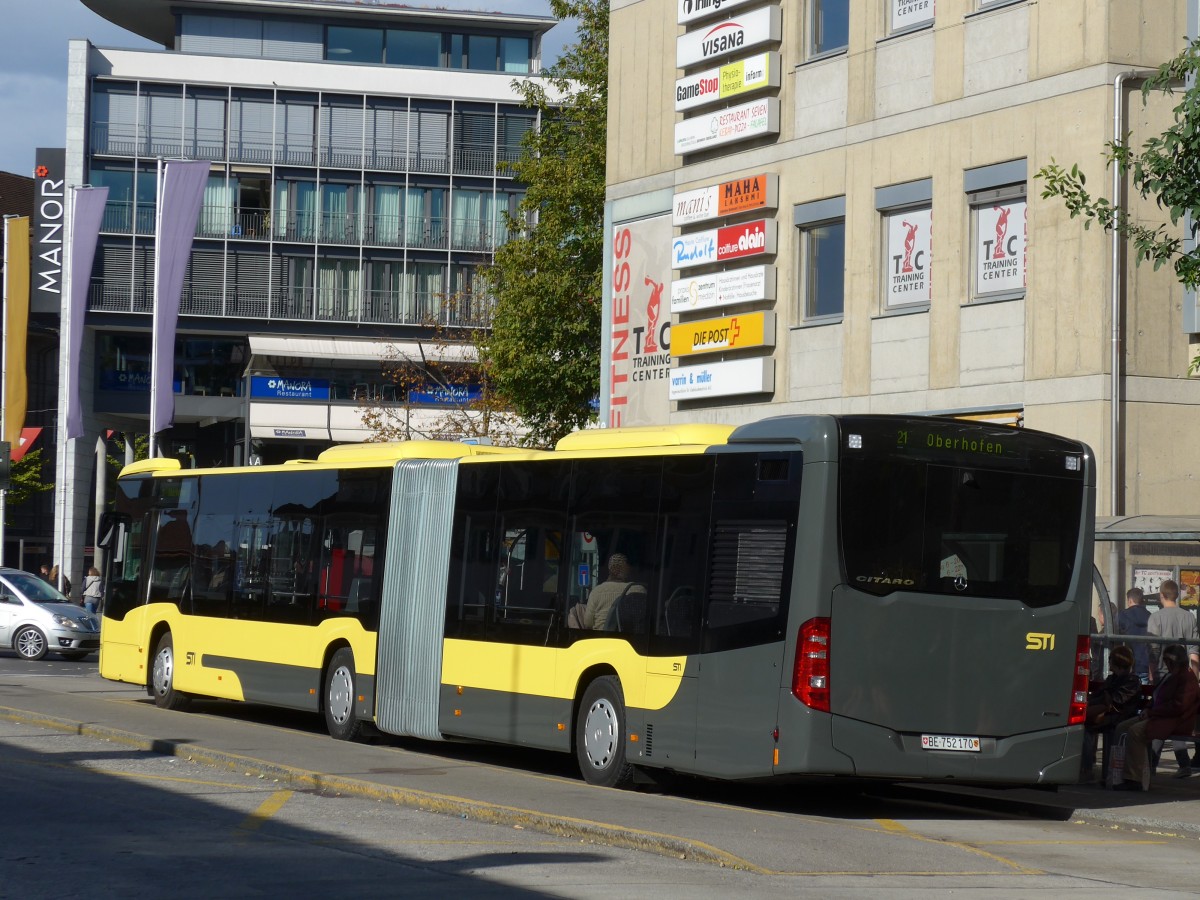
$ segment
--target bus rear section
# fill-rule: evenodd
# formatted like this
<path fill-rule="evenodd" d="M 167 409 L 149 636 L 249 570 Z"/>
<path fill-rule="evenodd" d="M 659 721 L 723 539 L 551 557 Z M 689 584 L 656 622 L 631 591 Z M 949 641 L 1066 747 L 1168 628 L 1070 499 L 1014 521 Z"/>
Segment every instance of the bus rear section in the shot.
<path fill-rule="evenodd" d="M 808 748 L 797 752 L 809 768 L 866 777 L 911 778 L 1023 784 L 1073 782 L 1077 777 L 1087 685 L 1086 638 L 1094 488 L 1091 453 L 1085 445 L 1043 434 L 932 419 L 901 421 L 865 417 L 841 419 L 836 479 L 841 581 L 830 589 L 799 570 L 794 597 L 809 591 L 824 595 L 808 609 L 794 601 L 792 685 L 782 691 L 779 773 L 788 767 L 787 736 L 806 735 Z"/>

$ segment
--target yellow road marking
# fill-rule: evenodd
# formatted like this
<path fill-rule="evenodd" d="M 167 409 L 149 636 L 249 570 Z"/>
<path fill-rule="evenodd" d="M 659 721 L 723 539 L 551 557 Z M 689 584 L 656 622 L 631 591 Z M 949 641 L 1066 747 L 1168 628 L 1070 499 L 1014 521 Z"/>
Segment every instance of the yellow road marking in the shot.
<path fill-rule="evenodd" d="M 243 832 L 254 831 L 260 828 L 263 824 L 283 807 L 295 792 L 288 790 L 281 790 L 275 792 L 269 797 L 251 814 L 239 824 L 238 829 Z"/>

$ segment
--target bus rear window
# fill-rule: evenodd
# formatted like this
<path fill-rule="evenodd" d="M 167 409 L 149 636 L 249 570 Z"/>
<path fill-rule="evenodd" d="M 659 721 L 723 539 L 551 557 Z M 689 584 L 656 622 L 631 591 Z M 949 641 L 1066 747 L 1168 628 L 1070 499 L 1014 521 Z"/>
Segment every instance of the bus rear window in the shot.
<path fill-rule="evenodd" d="M 1010 598 L 1032 606 L 1047 606 L 1067 599 L 1083 503 L 1083 486 L 1079 479 L 958 465 L 937 465 L 922 460 L 851 457 L 842 459 L 840 491 L 841 544 L 848 583 L 877 596 L 897 591 L 915 591 L 965 597 Z"/>

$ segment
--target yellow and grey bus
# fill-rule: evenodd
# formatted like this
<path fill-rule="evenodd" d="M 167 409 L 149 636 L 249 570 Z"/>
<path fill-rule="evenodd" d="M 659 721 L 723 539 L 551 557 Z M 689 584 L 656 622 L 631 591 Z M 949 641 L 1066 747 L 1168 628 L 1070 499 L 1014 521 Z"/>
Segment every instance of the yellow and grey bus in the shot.
<path fill-rule="evenodd" d="M 1071 782 L 1077 777 L 1086 697 L 1095 481 L 1093 455 L 1085 444 L 1042 433 L 943 418 L 864 415 L 776 417 L 737 427 L 698 424 L 578 432 L 545 453 L 433 442 L 344 446 L 276 467 L 181 470 L 172 459 L 143 460 L 124 469 L 106 525 L 110 564 L 101 635 L 101 675 L 146 686 L 158 705 L 177 709 L 192 697 L 227 698 L 321 713 L 335 738 L 355 739 L 367 724 L 390 735 L 506 743 L 574 753 L 586 781 L 611 787 L 660 770 L 726 779 L 766 779 L 813 775 L 1022 784 Z"/>

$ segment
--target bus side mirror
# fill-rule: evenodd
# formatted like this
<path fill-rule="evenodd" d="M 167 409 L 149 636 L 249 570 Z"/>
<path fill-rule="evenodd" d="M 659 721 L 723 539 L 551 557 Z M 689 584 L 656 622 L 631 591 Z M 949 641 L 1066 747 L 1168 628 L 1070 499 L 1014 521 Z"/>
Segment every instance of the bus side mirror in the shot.
<path fill-rule="evenodd" d="M 108 552 L 110 560 L 115 563 L 123 562 L 124 558 L 129 522 L 129 516 L 112 512 L 105 512 L 101 518 L 97 545 Z"/>

